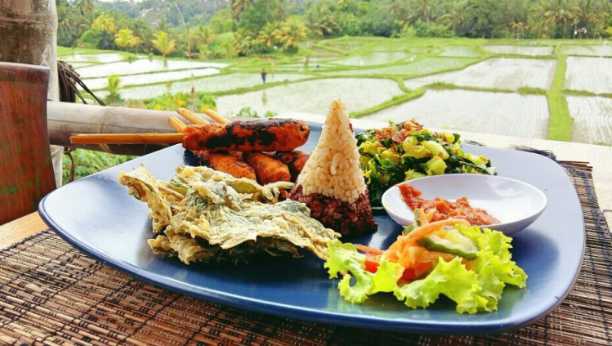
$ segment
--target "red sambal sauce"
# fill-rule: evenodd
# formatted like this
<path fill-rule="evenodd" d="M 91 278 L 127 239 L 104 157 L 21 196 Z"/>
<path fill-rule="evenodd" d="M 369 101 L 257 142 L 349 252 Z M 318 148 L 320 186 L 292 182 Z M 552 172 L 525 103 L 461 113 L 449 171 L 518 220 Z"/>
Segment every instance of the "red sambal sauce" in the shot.
<path fill-rule="evenodd" d="M 499 223 L 499 220 L 492 216 L 483 209 L 472 207 L 466 197 L 462 197 L 453 202 L 440 198 L 436 198 L 433 200 L 427 200 L 421 197 L 422 193 L 407 182 L 398 186 L 403 200 L 411 210 L 422 209 L 425 214 L 431 213 L 431 218 L 430 222 L 445 220 L 451 218 L 463 218 L 473 225 L 489 225 Z"/>

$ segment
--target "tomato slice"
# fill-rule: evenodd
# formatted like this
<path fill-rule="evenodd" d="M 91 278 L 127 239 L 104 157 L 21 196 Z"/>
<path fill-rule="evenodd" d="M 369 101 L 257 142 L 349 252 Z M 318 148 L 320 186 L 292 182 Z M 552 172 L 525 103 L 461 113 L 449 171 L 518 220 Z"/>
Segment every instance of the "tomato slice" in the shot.
<path fill-rule="evenodd" d="M 369 272 L 374 273 L 377 271 L 379 264 L 380 256 L 369 253 L 367 253 L 366 256 L 364 263 L 365 270 Z"/>
<path fill-rule="evenodd" d="M 421 278 L 431 270 L 434 264 L 427 262 L 416 263 L 414 266 L 405 269 L 399 281 L 403 283 L 407 283 L 415 280 Z"/>

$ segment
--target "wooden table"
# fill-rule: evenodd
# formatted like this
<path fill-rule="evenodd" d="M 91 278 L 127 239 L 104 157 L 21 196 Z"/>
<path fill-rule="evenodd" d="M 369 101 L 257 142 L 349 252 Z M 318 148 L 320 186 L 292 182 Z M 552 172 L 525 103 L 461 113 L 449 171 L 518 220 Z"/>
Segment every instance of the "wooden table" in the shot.
<path fill-rule="evenodd" d="M 6 224 L 0 226 L 0 249 L 3 249 L 24 239 L 39 233 L 47 229 L 48 227 L 39 216 L 37 212 L 32 213 Z"/>
<path fill-rule="evenodd" d="M 422 345 L 524 344 L 611 345 L 609 327 L 612 305 L 609 252 L 611 242 L 609 230 L 594 200 L 593 187 L 588 169 L 573 175 L 583 206 L 585 220 L 587 249 L 581 273 L 573 290 L 563 303 L 546 317 L 528 327 L 500 335 L 462 336 L 450 336 L 444 337 L 384 332 L 324 325 L 285 319 L 238 310 L 177 294 L 146 283 L 94 260 L 55 236 L 52 232 L 43 232 L 47 227 L 37 213 L 32 213 L 0 227 L 0 248 L 5 248 L 24 239 L 41 233 L 39 237 L 23 243 L 0 258 L 0 318 L 0 344 L 33 344 L 37 341 L 59 344 L 88 344 L 95 340 L 110 340 L 120 344 L 128 341 L 134 344 L 165 344 L 183 342 L 194 344 L 313 344 L 362 344 L 401 345 L 409 344 Z"/>

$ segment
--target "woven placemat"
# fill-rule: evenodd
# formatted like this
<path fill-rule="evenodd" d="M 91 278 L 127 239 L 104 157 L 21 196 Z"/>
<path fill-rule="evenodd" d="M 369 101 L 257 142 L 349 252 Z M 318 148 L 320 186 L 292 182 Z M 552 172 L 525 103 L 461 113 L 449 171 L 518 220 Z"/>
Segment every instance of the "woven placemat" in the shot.
<path fill-rule="evenodd" d="M 566 167 L 576 186 L 583 208 L 587 237 L 587 247 L 581 273 L 574 288 L 562 305 L 540 321 L 516 331 L 497 335 L 477 336 L 427 336 L 375 331 L 325 325 L 286 319 L 234 309 L 180 295 L 134 279 L 87 256 L 73 248 L 49 230 L 0 252 L 0 344 L 144 344 L 167 345 L 231 344 L 308 345 L 312 344 L 391 345 L 430 345 L 507 344 L 566 344 L 611 345 L 610 327 L 612 322 L 612 288 L 611 237 L 594 192 L 590 167 L 584 164 L 564 162 Z"/>

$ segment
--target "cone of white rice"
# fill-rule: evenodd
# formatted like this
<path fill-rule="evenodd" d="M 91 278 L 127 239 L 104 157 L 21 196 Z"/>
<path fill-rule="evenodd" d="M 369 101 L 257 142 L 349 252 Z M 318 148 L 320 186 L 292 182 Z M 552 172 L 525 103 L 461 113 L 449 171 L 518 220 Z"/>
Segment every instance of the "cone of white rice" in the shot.
<path fill-rule="evenodd" d="M 335 230 L 344 235 L 352 235 L 372 231 L 376 229 L 369 200 L 367 188 L 359 164 L 359 153 L 349 119 L 341 102 L 333 101 L 318 143 L 305 165 L 298 178 L 296 187 L 292 192 L 290 198 L 307 204 L 311 211 L 311 216 L 317 219 L 326 226 Z"/>

